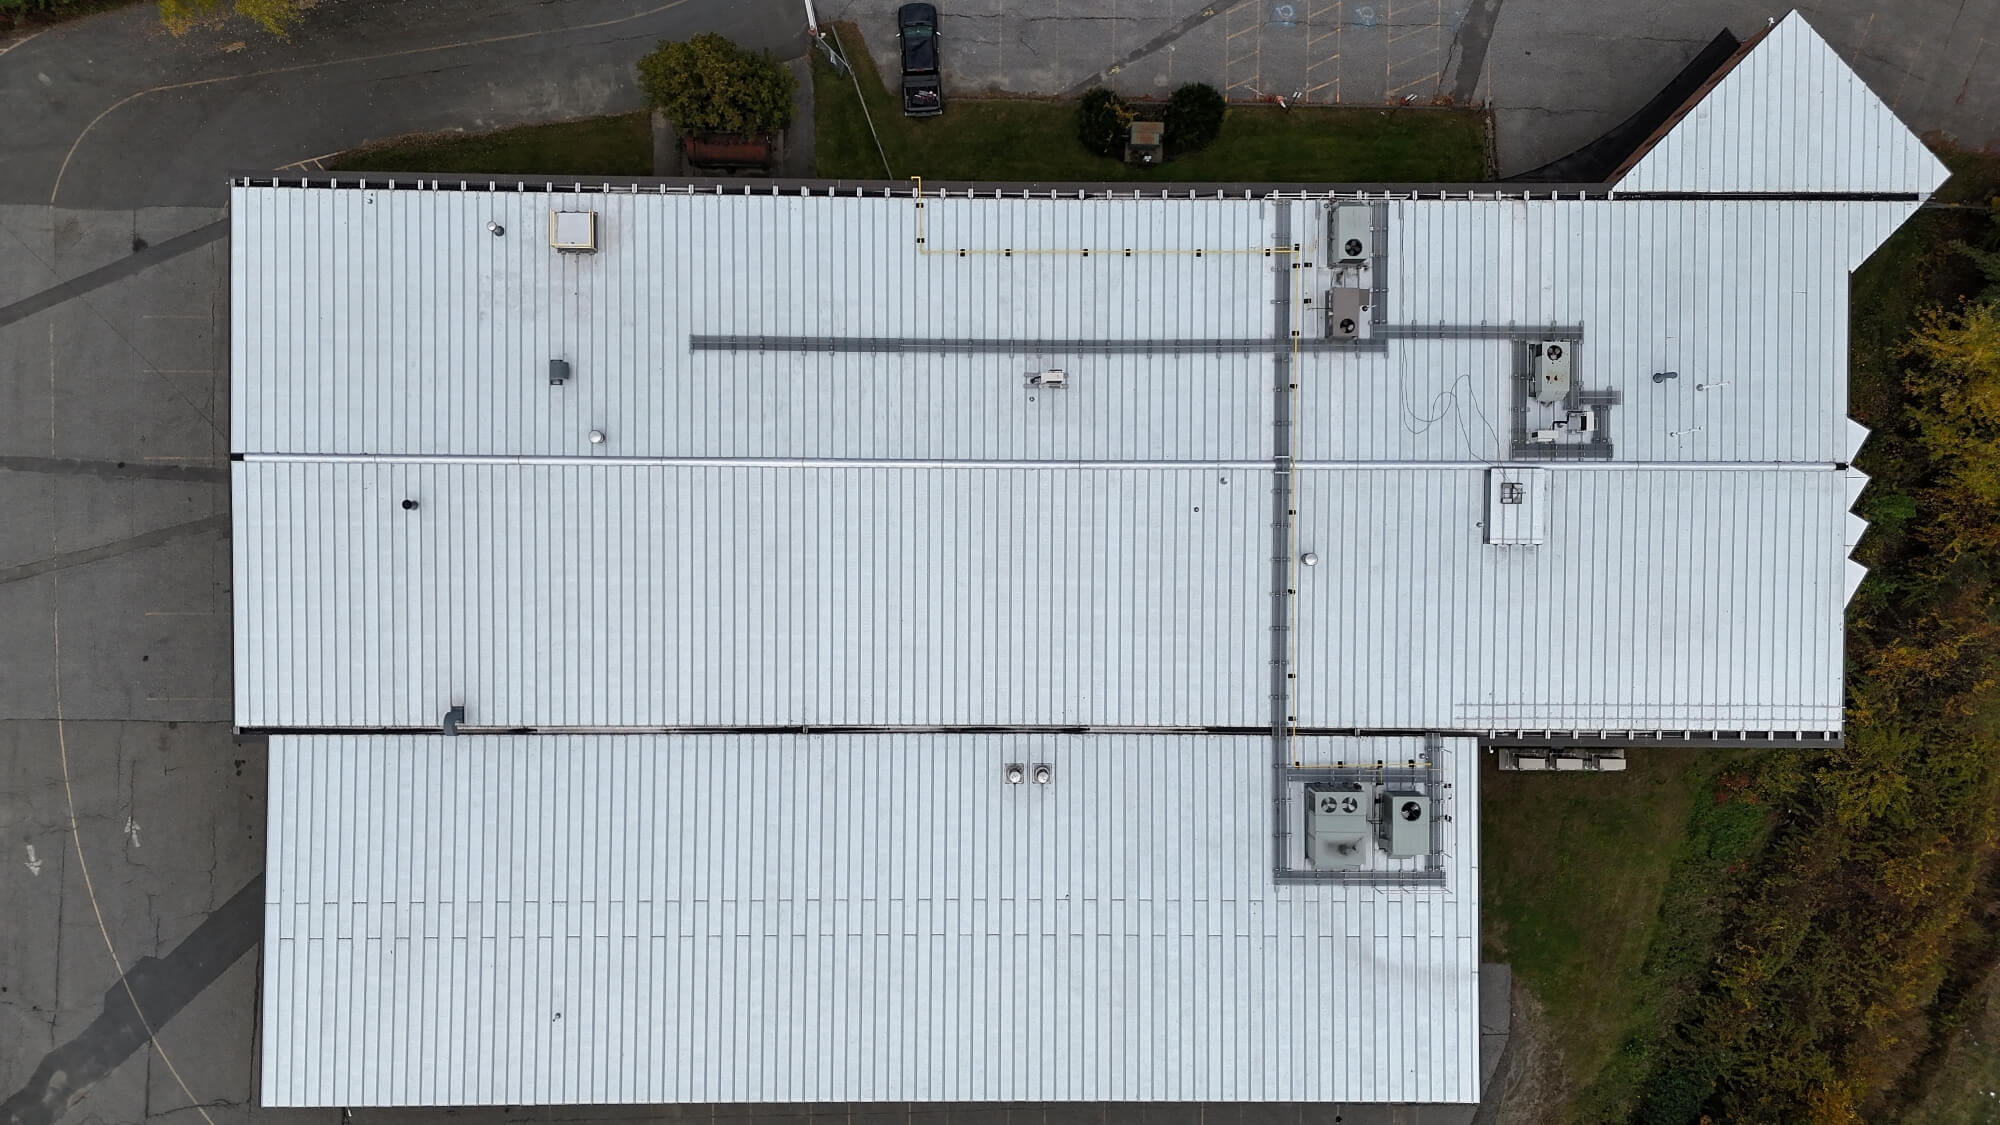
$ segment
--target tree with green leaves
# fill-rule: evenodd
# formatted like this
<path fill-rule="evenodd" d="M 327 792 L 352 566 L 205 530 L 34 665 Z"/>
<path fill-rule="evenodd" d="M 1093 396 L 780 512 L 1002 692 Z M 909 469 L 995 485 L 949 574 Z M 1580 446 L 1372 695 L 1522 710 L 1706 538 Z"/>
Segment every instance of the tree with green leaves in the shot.
<path fill-rule="evenodd" d="M 640 84 L 651 106 L 662 110 L 682 133 L 769 134 L 783 130 L 791 121 L 796 80 L 789 69 L 765 55 L 748 52 L 719 34 L 705 33 L 684 41 L 663 41 L 637 63 Z"/>
<path fill-rule="evenodd" d="M 1091 152 L 1104 156 L 1115 156 L 1122 152 L 1134 114 L 1114 91 L 1103 87 L 1094 87 L 1083 95 L 1079 102 L 1077 120 L 1079 141 Z"/>
<path fill-rule="evenodd" d="M 1175 153 L 1193 152 L 1205 147 L 1218 137 L 1227 109 L 1227 103 L 1222 93 L 1211 85 L 1204 83 L 1187 83 L 1172 92 L 1164 117 L 1166 145 Z"/>

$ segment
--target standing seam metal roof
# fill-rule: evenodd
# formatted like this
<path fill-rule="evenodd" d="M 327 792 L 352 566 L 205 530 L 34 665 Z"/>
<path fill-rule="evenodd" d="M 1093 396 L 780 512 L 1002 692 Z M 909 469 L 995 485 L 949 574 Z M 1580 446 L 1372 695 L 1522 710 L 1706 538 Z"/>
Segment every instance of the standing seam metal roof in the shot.
<path fill-rule="evenodd" d="M 1479 1094 L 1476 747 L 1447 739 L 1435 761 L 1460 795 L 1442 802 L 1447 886 L 1427 889 L 1273 886 L 1269 875 L 1268 739 L 1167 735 L 872 735 L 824 736 L 277 736 L 271 742 L 272 809 L 265 946 L 263 1105 L 332 1105 L 743 1102 L 1241 1100 L 1473 1102 Z M 1314 740 L 1308 754 L 1322 761 L 1425 755 L 1424 740 Z M 1003 763 L 1051 762 L 1052 784 L 1004 786 Z"/>

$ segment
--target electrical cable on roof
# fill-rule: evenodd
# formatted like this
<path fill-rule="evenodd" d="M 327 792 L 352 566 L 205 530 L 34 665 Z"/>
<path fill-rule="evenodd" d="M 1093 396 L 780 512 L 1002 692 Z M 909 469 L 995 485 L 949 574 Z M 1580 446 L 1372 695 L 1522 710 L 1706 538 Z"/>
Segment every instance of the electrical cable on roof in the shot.
<path fill-rule="evenodd" d="M 1468 453 L 1476 460 L 1489 465 L 1497 464 L 1494 460 L 1480 453 L 1472 441 L 1465 422 L 1463 406 L 1457 388 L 1460 383 L 1470 384 L 1470 373 L 1461 374 L 1431 400 L 1430 407 L 1435 409 L 1442 400 L 1451 400 L 1444 408 L 1427 417 L 1418 414 L 1410 408 L 1407 392 L 1407 365 L 1398 365 L 1399 400 L 1404 428 L 1412 435 L 1421 436 L 1436 422 L 1441 420 L 1448 414 L 1455 414 L 1459 431 Z M 1473 407 L 1487 431 L 1497 445 L 1505 446 L 1484 411 L 1483 406 L 1475 395 L 1472 399 Z M 1421 427 L 1413 427 L 1410 423 L 1411 418 L 1421 423 Z"/>

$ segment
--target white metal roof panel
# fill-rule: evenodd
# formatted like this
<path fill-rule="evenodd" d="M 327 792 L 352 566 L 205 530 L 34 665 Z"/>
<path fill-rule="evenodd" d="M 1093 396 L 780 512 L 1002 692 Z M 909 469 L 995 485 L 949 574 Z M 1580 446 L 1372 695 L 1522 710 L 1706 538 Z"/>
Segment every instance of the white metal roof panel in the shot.
<path fill-rule="evenodd" d="M 465 704 L 472 726 L 656 727 L 866 724 L 1253 726 L 1268 722 L 1262 682 L 1250 673 L 1267 658 L 1269 469 L 1126 467 L 436 462 L 242 461 L 234 465 L 237 724 L 247 727 L 437 727 L 449 706 Z"/>
<path fill-rule="evenodd" d="M 1245 395 L 1242 357 L 1097 357 L 1075 364 L 1058 351 L 1006 356 L 791 355 L 690 351 L 693 335 L 1141 340 L 1270 337 L 1274 271 L 1290 259 L 1265 257 L 1279 205 L 1263 200 L 927 200 L 839 197 L 414 190 L 406 179 L 401 190 L 233 189 L 232 449 L 246 453 L 581 454 L 589 429 L 607 429 L 624 455 L 927 457 L 946 445 L 956 457 L 1201 457 L 1260 437 L 1242 424 L 1260 417 L 1269 393 Z M 1064 430 L 1023 412 L 1025 372 L 1048 366 L 1071 366 L 1077 377 L 1060 408 L 1080 424 Z M 544 211 L 570 206 L 598 210 L 599 252 L 556 253 L 541 235 Z M 566 385 L 548 385 L 549 359 L 572 364 Z"/>
<path fill-rule="evenodd" d="M 1255 726 L 1268 722 L 1269 467 L 619 463 L 351 462 L 245 461 L 235 465 L 239 726 L 435 729 L 454 703 L 474 727 L 633 728 L 793 725 Z M 1849 481 L 1831 468 L 1556 465 L 1545 470 L 1539 546 L 1497 547 L 1486 543 L 1487 465 L 1303 464 L 1296 476 L 1297 544 L 1322 560 L 1300 582 L 1297 692 L 1304 726 L 1376 729 L 1838 729 Z"/>
<path fill-rule="evenodd" d="M 1839 730 L 1842 716 L 1843 608 L 1848 597 L 1844 537 L 1850 500 L 1847 474 L 1827 469 L 1554 466 L 1548 470 L 1544 541 L 1532 547 L 1489 545 L 1483 533 L 1488 491 L 1486 466 L 1385 466 L 1301 471 L 1298 483 L 1299 547 L 1319 554 L 1319 565 L 1299 571 L 1298 712 L 1301 725 L 1389 729 L 1544 730 Z"/>
<path fill-rule="evenodd" d="M 1272 242 L 1281 208 L 1306 263 L 1293 297 L 1325 297 L 1323 201 L 929 199 L 927 244 L 1019 248 L 1016 256 L 918 254 L 910 199 L 236 188 L 233 449 L 243 453 L 566 455 L 592 453 L 588 433 L 605 432 L 609 452 L 630 456 L 1204 460 L 1269 456 L 1272 370 L 1268 356 L 1244 351 L 1078 355 L 1051 348 L 996 354 L 690 351 L 694 336 L 1174 341 L 1271 338 L 1281 257 L 1222 252 Z M 1844 460 L 1846 275 L 1910 213 L 1910 202 L 1429 200 L 1387 203 L 1388 316 L 1393 325 L 1580 325 L 1579 379 L 1625 396 L 1611 434 L 1621 460 Z M 1499 456 L 1508 409 L 1507 340 L 1395 339 L 1384 352 L 1302 354 L 1301 450 L 1338 459 Z M 606 236 L 598 254 L 556 254 L 534 233 L 535 215 L 582 199 L 603 210 Z M 1025 375 L 1055 365 L 1072 375 L 1066 390 L 1038 392 Z M 1149 252 L 1066 255 L 1028 252 L 1093 243 Z M 569 362 L 570 380 L 550 386 L 549 360 Z M 487 235 L 489 215 L 528 235 Z M 1314 306 L 1295 307 L 1309 335 Z"/>
<path fill-rule="evenodd" d="M 1494 327 L 1499 339 L 1393 339 L 1384 352 L 1308 353 L 1301 358 L 1298 449 L 1304 457 L 1341 460 L 1506 459 L 1512 415 L 1512 344 L 1505 326 L 1568 325 L 1583 332 L 1570 349 L 1578 387 L 1620 395 L 1606 429 L 1619 461 L 1837 462 L 1851 460 L 1853 440 L 1847 409 L 1848 276 L 1917 206 L 1909 202 L 1688 200 L 1397 201 L 1389 212 L 1390 320 L 1399 325 L 1473 325 Z"/>
<path fill-rule="evenodd" d="M 1269 739 L 1157 735 L 274 737 L 263 988 L 263 1105 L 1180 1100 L 1472 1102 L 1478 1098 L 1477 754 L 1469 740 L 1447 741 L 1439 760 L 1458 793 L 1443 824 L 1447 884 L 1432 889 L 1273 885 L 1270 875 Z M 1052 763 L 1052 785 L 1002 785 L 1007 761 Z M 1329 743 L 1313 760 L 1356 758 Z"/>
<path fill-rule="evenodd" d="M 1945 167 L 1795 10 L 1774 27 L 1616 183 L 1617 190 L 1628 192 L 1887 193 L 1930 194 L 1948 177 Z"/>

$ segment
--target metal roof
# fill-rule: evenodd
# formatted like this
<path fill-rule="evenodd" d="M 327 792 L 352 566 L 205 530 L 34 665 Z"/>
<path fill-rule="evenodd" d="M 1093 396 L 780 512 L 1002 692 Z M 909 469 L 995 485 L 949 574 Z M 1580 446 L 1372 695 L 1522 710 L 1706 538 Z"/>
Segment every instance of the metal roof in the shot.
<path fill-rule="evenodd" d="M 1257 727 L 1268 723 L 1269 464 L 1113 465 L 418 461 L 309 460 L 236 463 L 237 573 L 239 726 L 436 729 L 446 708 L 461 703 L 477 728 L 663 728 L 789 726 Z M 1296 713 L 1305 727 L 1346 729 L 1839 729 L 1850 479 L 1832 467 L 1575 465 L 1548 469 L 1546 540 L 1531 549 L 1488 544 L 1486 464 L 1301 463 L 1296 472 L 1297 543 L 1321 562 L 1296 573 Z"/>
<path fill-rule="evenodd" d="M 1320 301 L 1333 284 L 1326 199 L 1068 199 L 442 190 L 237 188 L 236 391 L 239 725 L 281 728 L 431 728 L 454 702 L 478 725 L 548 729 L 803 725 L 1256 726 L 1269 722 L 1267 637 L 1296 628 L 1298 715 L 1331 729 L 1838 729 L 1840 608 L 1851 585 L 1855 479 L 1835 483 L 1866 433 L 1845 417 L 1846 276 L 1915 206 L 1910 201 L 1383 199 L 1364 204 L 1380 242 L 1366 347 L 1328 340 Z M 1562 517 L 1532 565 L 1482 548 L 1483 465 L 1540 455 L 1520 445 L 1550 412 L 1518 400 L 1523 347 L 1559 335 L 1605 422 L 1585 462 L 1548 462 L 1558 505 L 1589 495 L 1600 509 Z M 1313 534 L 1353 602 L 1301 599 L 1273 622 L 1269 562 Z M 1510 618 L 1507 577 L 1537 567 L 1592 606 L 1591 646 L 1535 639 L 1575 604 Z M 539 242 L 538 218 L 572 206 L 599 211 L 600 253 L 560 255 Z M 1296 461 L 1304 503 L 1277 547 L 1268 504 L 1279 452 Z M 1385 605 L 1424 606 L 1428 639 L 1353 624 Z M 1455 649 L 1448 673 L 1394 688 L 1381 670 Z M 1712 504 L 1654 503 L 1678 466 Z M 1661 558 L 1707 587 L 1638 582 Z M 1507 652 L 1543 651 L 1532 678 L 1507 674 Z M 1060 390 L 1029 381 L 1051 366 L 1067 372 Z M 1759 613 L 1717 615 L 1711 606 L 1755 602 Z M 1736 549 L 1769 542 L 1754 566 Z"/>
<path fill-rule="evenodd" d="M 1489 515 L 1487 467 L 1301 469 L 1298 490 L 1300 546 L 1321 556 L 1318 566 L 1300 571 L 1295 706 L 1301 726 L 1452 730 L 1839 730 L 1842 719 L 1844 608 L 1860 567 L 1845 560 L 1851 480 L 1828 467 L 1611 466 L 1547 468 L 1543 538 L 1534 546 L 1492 546 L 1480 532 Z"/>
<path fill-rule="evenodd" d="M 437 728 L 447 707 L 462 703 L 473 726 L 621 728 L 826 725 L 1265 726 L 1268 465 L 1210 468 L 782 464 L 407 462 L 315 460 L 235 463 L 238 718 L 241 727 Z"/>
<path fill-rule="evenodd" d="M 235 188 L 233 448 L 245 454 L 1224 460 L 1272 456 L 1270 352 L 1171 350 L 1213 340 L 1269 341 L 1283 258 L 1231 252 L 1274 244 L 1280 223 L 1300 245 L 1299 326 L 1309 333 L 1329 285 L 1324 200 L 927 199 L 926 245 L 1018 249 L 1015 255 L 916 254 L 916 208 L 908 198 L 412 191 Z M 1617 457 L 1628 460 L 1840 461 L 1852 455 L 1846 428 L 1846 276 L 1915 209 L 1912 202 L 1549 199 L 1386 200 L 1386 319 L 1415 333 L 1430 325 L 1489 326 L 1489 339 L 1399 337 L 1385 349 L 1301 353 L 1300 455 L 1334 460 L 1499 457 L 1480 426 L 1423 422 L 1452 401 L 1501 425 L 1508 406 L 1505 326 L 1578 325 L 1591 384 L 1625 396 Z M 602 211 L 603 253 L 556 254 L 535 233 L 550 207 Z M 999 352 L 921 350 L 939 340 L 1036 341 Z M 1037 393 L 1025 376 L 1052 366 L 1074 375 L 1062 393 Z M 827 352 L 838 341 L 905 342 L 913 351 Z M 1135 248 L 1144 254 L 1030 255 L 1061 245 Z M 1148 351 L 1080 354 L 1082 341 L 1115 341 Z M 570 363 L 569 382 L 548 384 L 550 359 Z M 732 338 L 742 347 L 693 350 L 693 341 Z M 784 340 L 815 351 L 766 350 L 756 342 Z M 1666 369 L 1686 377 L 1662 389 L 1649 380 Z M 1726 384 L 1727 395 L 1699 395 L 1695 385 Z"/>
<path fill-rule="evenodd" d="M 1469 1102 L 1478 1098 L 1477 752 L 1469 739 L 1444 742 L 1436 763 L 1458 794 L 1441 805 L 1446 884 L 1425 889 L 1273 885 L 1269 859 L 1269 739 L 1172 735 L 729 735 L 697 736 L 278 736 L 271 740 L 272 811 L 264 952 L 262 1104 L 319 1105 L 743 1102 L 1234 1100 Z M 1316 760 L 1420 754 L 1422 739 L 1313 742 Z M 1006 762 L 1051 763 L 1051 784 L 1004 785 Z"/>
<path fill-rule="evenodd" d="M 1795 10 L 1778 22 L 1616 182 L 1619 192 L 1863 193 L 1927 195 L 1944 182 L 1949 171 Z"/>
<path fill-rule="evenodd" d="M 1714 731 L 1827 737 L 1840 729 L 1842 608 L 1857 581 L 1859 427 L 1845 417 L 1847 276 L 1936 183 L 1936 165 L 1794 17 L 1778 28 L 1618 185 L 1618 191 L 1884 194 L 1890 199 L 1536 198 L 1523 194 L 1026 192 L 945 198 L 886 185 L 728 191 L 691 185 L 237 186 L 232 193 L 232 421 L 237 723 L 273 731 L 262 1100 L 272 1105 L 1099 1100 L 1468 1102 L 1478 1097 L 1476 765 L 1470 733 Z M 1306 867 L 1305 786 L 1371 771 L 1440 799 L 1431 850 L 1344 872 Z M 1855 131 L 1809 152 L 1780 135 L 1823 97 Z M 549 213 L 581 210 L 593 253 L 557 252 Z M 1052 785 L 1004 785 L 1003 762 L 1051 762 Z M 456 705 L 468 735 L 429 737 Z"/>

